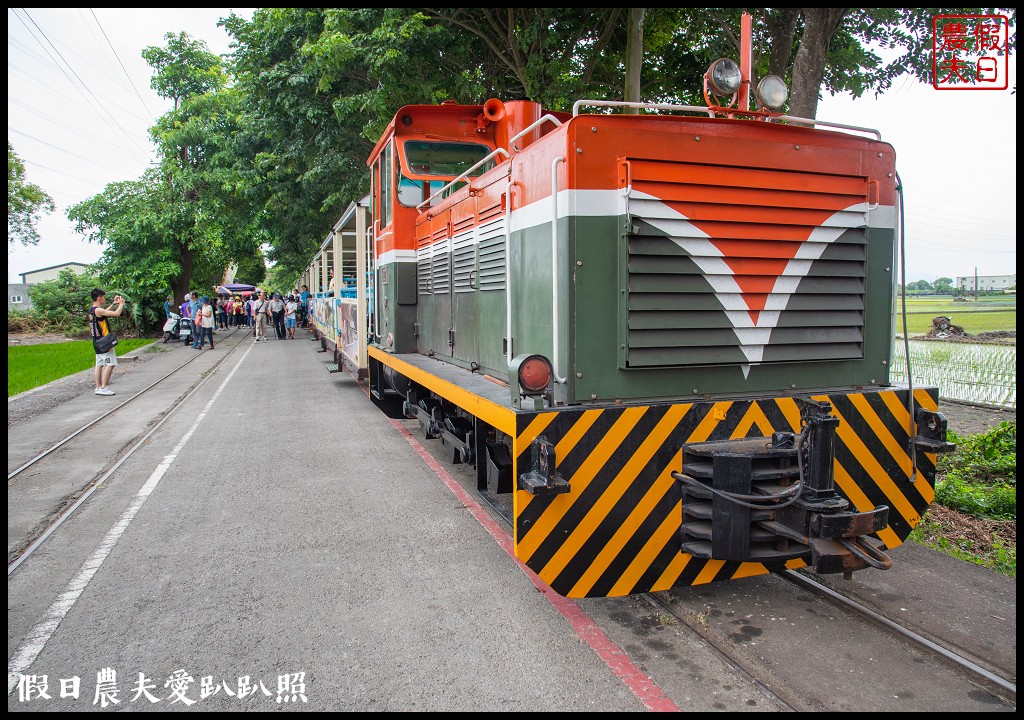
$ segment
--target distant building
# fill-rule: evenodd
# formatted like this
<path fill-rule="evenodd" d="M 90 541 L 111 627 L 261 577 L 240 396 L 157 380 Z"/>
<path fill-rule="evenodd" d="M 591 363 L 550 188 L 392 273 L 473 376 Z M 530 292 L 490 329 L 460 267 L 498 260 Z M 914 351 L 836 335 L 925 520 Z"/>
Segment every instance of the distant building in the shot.
<path fill-rule="evenodd" d="M 84 274 L 89 267 L 87 264 L 76 262 L 69 262 L 62 264 L 25 272 L 19 274 L 22 279 L 22 283 L 30 285 L 57 279 L 61 270 L 66 268 L 70 269 L 78 274 Z"/>
<path fill-rule="evenodd" d="M 9 289 L 8 304 L 9 310 L 13 309 L 20 310 L 27 310 L 31 308 L 31 302 L 27 292 L 29 285 L 22 283 L 9 283 Z"/>
<path fill-rule="evenodd" d="M 973 293 L 975 290 L 975 281 L 977 278 L 977 289 L 980 291 L 997 291 L 1002 292 L 1016 285 L 1016 274 L 1010 275 L 984 276 L 971 276 L 957 277 L 955 286 L 963 290 L 967 293 Z"/>
<path fill-rule="evenodd" d="M 9 283 L 8 309 L 26 310 L 31 309 L 32 305 L 28 292 L 30 286 L 38 283 L 57 279 L 61 270 L 67 268 L 78 274 L 83 274 L 88 270 L 89 264 L 74 262 L 70 262 L 26 272 L 19 273 L 22 283 Z"/>

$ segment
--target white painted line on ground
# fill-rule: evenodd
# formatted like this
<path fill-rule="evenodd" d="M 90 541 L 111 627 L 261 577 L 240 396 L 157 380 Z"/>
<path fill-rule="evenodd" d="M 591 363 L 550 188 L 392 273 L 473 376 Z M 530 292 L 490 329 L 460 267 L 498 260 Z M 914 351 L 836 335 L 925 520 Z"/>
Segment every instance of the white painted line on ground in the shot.
<path fill-rule="evenodd" d="M 77 601 L 161 480 L 206 416 L 211 408 L 255 345 L 251 344 L 224 380 L 190 427 L 170 452 L 156 468 L 113 526 L 107 533 L 64 590 L 44 613 L 42 618 L 24 639 L 9 661 L 9 696 L 18 685 L 20 676 L 26 673 L 68 613 Z"/>

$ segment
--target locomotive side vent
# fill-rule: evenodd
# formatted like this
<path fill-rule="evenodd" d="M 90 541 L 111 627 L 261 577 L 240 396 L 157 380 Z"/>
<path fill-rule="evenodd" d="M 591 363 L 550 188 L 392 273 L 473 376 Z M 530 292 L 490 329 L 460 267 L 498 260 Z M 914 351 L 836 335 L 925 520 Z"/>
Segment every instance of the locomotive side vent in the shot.
<path fill-rule="evenodd" d="M 684 366 L 858 359 L 863 357 L 866 261 L 867 183 L 864 177 L 748 167 L 722 167 L 630 159 L 631 187 L 627 198 L 626 249 L 628 279 L 626 367 Z"/>
<path fill-rule="evenodd" d="M 505 221 L 503 217 L 495 220 L 481 224 L 478 230 L 478 256 L 479 286 L 481 291 L 505 289 Z"/>
<path fill-rule="evenodd" d="M 474 279 L 476 272 L 476 261 L 475 232 L 471 230 L 456 236 L 452 238 L 454 292 L 459 293 L 473 292 L 474 288 Z"/>

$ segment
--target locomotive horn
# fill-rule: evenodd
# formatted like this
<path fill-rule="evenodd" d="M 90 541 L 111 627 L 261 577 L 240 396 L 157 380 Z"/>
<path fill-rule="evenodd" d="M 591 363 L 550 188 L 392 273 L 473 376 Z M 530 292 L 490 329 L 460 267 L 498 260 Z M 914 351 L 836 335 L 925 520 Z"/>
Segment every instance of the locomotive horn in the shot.
<path fill-rule="evenodd" d="M 504 104 L 501 100 L 494 98 L 485 101 L 483 108 L 483 113 L 487 120 L 494 122 L 502 119 L 505 115 L 506 110 Z"/>

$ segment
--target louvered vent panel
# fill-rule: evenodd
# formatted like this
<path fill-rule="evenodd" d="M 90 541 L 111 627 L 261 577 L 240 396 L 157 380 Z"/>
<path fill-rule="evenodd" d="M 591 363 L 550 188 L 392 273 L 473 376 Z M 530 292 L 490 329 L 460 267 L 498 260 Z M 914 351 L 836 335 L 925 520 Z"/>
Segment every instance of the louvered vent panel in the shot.
<path fill-rule="evenodd" d="M 417 252 L 416 256 L 417 268 L 417 295 L 432 295 L 431 280 L 431 268 L 433 253 L 433 247 L 430 243 L 432 238 L 427 233 L 426 237 L 417 237 Z"/>
<path fill-rule="evenodd" d="M 450 246 L 452 241 L 448 238 L 443 237 L 433 245 L 433 255 L 431 261 L 431 286 L 434 294 L 447 294 L 451 291 L 450 274 Z"/>
<path fill-rule="evenodd" d="M 478 228 L 478 261 L 479 287 L 481 291 L 505 290 L 505 217 L 493 221 L 481 224 Z"/>
<path fill-rule="evenodd" d="M 726 167 L 630 160 L 632 188 L 627 201 L 628 225 L 627 365 L 637 367 L 854 359 L 863 357 L 863 322 L 866 255 L 866 181 L 863 177 L 741 167 Z"/>
<path fill-rule="evenodd" d="M 473 292 L 476 266 L 475 232 L 471 230 L 460 235 L 453 237 L 452 241 L 453 265 L 453 280 L 454 292 L 459 293 Z"/>

